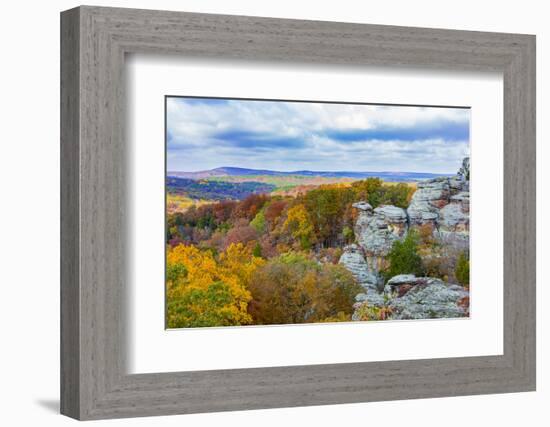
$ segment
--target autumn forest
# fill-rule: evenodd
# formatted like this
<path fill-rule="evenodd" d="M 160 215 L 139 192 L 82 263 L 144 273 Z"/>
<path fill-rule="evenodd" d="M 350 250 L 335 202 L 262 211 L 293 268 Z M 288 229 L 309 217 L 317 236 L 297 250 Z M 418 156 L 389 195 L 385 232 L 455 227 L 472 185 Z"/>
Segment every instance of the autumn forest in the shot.
<path fill-rule="evenodd" d="M 225 124 L 225 118 L 246 103 L 231 104 L 175 98 L 174 105 L 168 105 L 166 203 L 166 327 L 172 328 L 313 323 L 400 318 L 457 317 L 468 315 L 469 263 L 468 191 L 469 173 L 463 150 L 455 149 L 459 155 L 443 173 L 423 164 L 402 166 L 397 172 L 339 172 L 350 170 L 323 158 L 322 149 L 315 144 L 315 150 L 306 144 L 311 135 L 296 135 L 269 137 L 272 125 L 252 130 L 241 109 L 237 121 L 247 130 L 228 130 L 213 136 L 213 129 Z M 210 167 L 190 161 L 195 149 L 200 154 L 198 140 L 207 145 L 219 144 L 212 154 L 217 162 L 233 162 L 240 151 L 256 158 L 254 162 L 268 167 Z M 324 130 L 326 134 L 347 149 L 364 141 L 376 141 L 402 156 L 396 143 L 385 144 L 383 132 L 372 136 L 366 128 L 363 135 Z M 444 300 L 441 306 L 419 307 L 406 300 L 416 292 L 427 292 Z M 272 120 L 289 111 L 259 110 Z M 370 110 L 344 110 L 340 114 L 368 114 Z M 308 122 L 300 128 L 314 128 L 318 135 L 323 129 Z M 371 169 L 355 167 L 344 158 L 342 162 L 355 171 Z M 277 169 L 288 161 L 288 172 Z M 301 161 L 308 169 L 292 166 Z M 422 146 L 416 140 L 403 143 Z M 387 140 L 398 138 L 396 130 Z M 249 112 L 259 111 L 256 104 Z M 355 156 L 344 150 L 343 156 Z M 420 172 L 401 172 L 413 169 Z"/>

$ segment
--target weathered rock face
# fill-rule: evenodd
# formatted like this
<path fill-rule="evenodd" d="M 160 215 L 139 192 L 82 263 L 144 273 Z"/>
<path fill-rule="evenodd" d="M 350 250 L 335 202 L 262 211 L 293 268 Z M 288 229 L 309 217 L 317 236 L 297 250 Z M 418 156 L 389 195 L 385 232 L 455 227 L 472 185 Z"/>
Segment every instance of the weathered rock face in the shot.
<path fill-rule="evenodd" d="M 382 257 L 388 254 L 395 240 L 403 238 L 406 233 L 408 225 L 407 215 L 404 209 L 389 205 L 381 206 L 373 210 L 371 206 L 365 202 L 361 202 L 351 205 L 361 211 L 355 225 L 355 233 L 358 243 L 364 250 L 368 257 Z"/>
<path fill-rule="evenodd" d="M 442 318 L 456 318 L 469 316 L 469 294 L 468 290 L 458 285 L 446 283 L 439 279 L 427 277 L 417 277 L 413 275 L 408 274 L 395 276 L 389 280 L 379 298 L 357 296 L 355 307 L 355 312 L 352 318 L 359 320 L 358 315 L 363 304 L 370 307 L 385 308 L 386 320 L 392 320 Z"/>
<path fill-rule="evenodd" d="M 384 286 L 382 282 L 375 271 L 371 270 L 364 256 L 362 248 L 354 243 L 345 247 L 339 263 L 345 266 L 354 276 L 363 289 L 361 293 L 356 296 L 356 302 L 368 302 L 369 306 L 380 306 L 384 304 L 384 297 L 380 288 Z"/>
<path fill-rule="evenodd" d="M 413 277 L 406 281 L 401 281 L 387 284 L 384 291 L 387 302 L 386 306 L 391 310 L 390 319 L 418 319 L 467 317 L 469 313 L 469 291 L 459 285 L 446 283 L 439 279 L 426 277 L 418 278 Z"/>
<path fill-rule="evenodd" d="M 411 225 L 422 225 L 428 223 L 436 225 L 439 218 L 439 210 L 449 203 L 451 195 L 451 189 L 450 178 L 435 178 L 417 183 L 417 189 L 412 198 L 409 206 L 407 212 L 409 219 Z"/>
<path fill-rule="evenodd" d="M 439 217 L 437 223 L 437 227 L 434 231 L 434 235 L 442 244 L 447 245 L 459 250 L 467 250 L 469 246 L 469 216 L 470 208 L 469 181 L 462 181 L 458 187 L 459 193 L 453 191 L 448 204 L 443 207 L 439 212 Z"/>
<path fill-rule="evenodd" d="M 339 263 L 343 265 L 351 272 L 358 282 L 359 284 L 363 285 L 366 283 L 376 286 L 377 282 L 377 276 L 370 268 L 364 256 L 362 248 L 354 243 L 345 247 L 344 248 L 342 256 L 340 258 Z"/>
<path fill-rule="evenodd" d="M 450 203 L 443 207 L 440 211 L 438 224 L 440 230 L 443 230 L 455 232 L 469 232 L 469 193 L 465 192 L 460 193 L 451 197 Z"/>
<path fill-rule="evenodd" d="M 355 298 L 356 302 L 354 308 L 358 309 L 362 304 L 366 303 L 370 307 L 384 307 L 385 303 L 384 295 L 374 288 L 367 288 L 364 293 L 357 294 Z M 352 317 L 352 320 L 360 320 L 358 319 Z"/>
<path fill-rule="evenodd" d="M 470 208 L 469 185 L 469 158 L 465 158 L 461 167 L 456 176 L 431 179 L 417 184 L 417 190 L 413 196 L 407 211 L 410 226 L 415 227 L 430 224 L 434 230 L 434 237 L 438 238 L 442 243 L 450 245 L 458 249 L 467 249 L 469 242 L 469 214 Z"/>

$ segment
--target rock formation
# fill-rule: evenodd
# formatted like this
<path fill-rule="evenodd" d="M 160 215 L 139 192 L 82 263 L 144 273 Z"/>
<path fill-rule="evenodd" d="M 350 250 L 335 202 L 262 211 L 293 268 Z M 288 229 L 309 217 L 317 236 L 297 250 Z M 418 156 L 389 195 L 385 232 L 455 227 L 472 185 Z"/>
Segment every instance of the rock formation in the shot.
<path fill-rule="evenodd" d="M 383 284 L 376 272 L 370 268 L 365 258 L 362 248 L 354 243 L 345 247 L 339 263 L 345 266 L 354 276 L 359 284 L 363 287 L 364 291 L 356 296 L 356 301 L 361 302 L 368 301 L 370 305 L 382 305 L 384 301 L 382 292 L 383 288 Z"/>
<path fill-rule="evenodd" d="M 359 284 L 368 283 L 376 285 L 377 281 L 376 275 L 370 268 L 365 259 L 362 248 L 356 244 L 352 244 L 345 247 L 342 255 L 340 258 L 339 263 L 345 266 L 354 276 Z"/>
<path fill-rule="evenodd" d="M 357 244 L 347 245 L 339 262 L 351 271 L 365 291 L 356 296 L 355 313 L 353 318 L 357 321 L 358 311 L 365 304 L 370 307 L 383 308 L 388 315 L 387 319 L 417 319 L 447 317 L 462 317 L 468 315 L 469 299 L 469 291 L 458 285 L 448 283 L 434 277 L 416 277 L 412 275 L 399 275 L 392 278 L 385 284 L 378 273 L 382 266 L 395 241 L 404 239 L 410 230 L 428 224 L 433 230 L 433 237 L 448 248 L 461 251 L 467 249 L 469 244 L 469 158 L 465 158 L 457 175 L 450 177 L 441 177 L 419 182 L 407 210 L 392 205 L 383 205 L 373 209 L 369 203 L 363 201 L 351 205 L 360 211 L 354 227 Z M 436 257 L 440 254 L 431 254 Z"/>
<path fill-rule="evenodd" d="M 385 297 L 388 302 L 386 306 L 390 309 L 392 319 L 419 319 L 464 317 L 469 315 L 469 294 L 468 290 L 458 285 L 446 283 L 439 279 L 426 277 L 418 278 L 411 275 L 399 275 L 389 280 L 384 291 Z M 405 278 L 401 276 L 409 276 Z"/>
<path fill-rule="evenodd" d="M 439 226 L 450 231 L 458 231 L 469 232 L 469 207 L 470 203 L 469 192 L 461 192 L 452 196 L 451 196 L 449 204 L 442 208 L 439 213 L 440 217 Z"/>
<path fill-rule="evenodd" d="M 378 269 L 380 259 L 388 254 L 392 247 L 394 241 L 404 238 L 408 227 L 407 215 L 404 209 L 395 206 L 385 205 L 372 209 L 371 205 L 365 202 L 361 202 L 351 205 L 360 211 L 354 229 L 356 238 L 358 243 L 364 250 L 370 263 L 371 268 Z"/>
<path fill-rule="evenodd" d="M 387 314 L 386 320 L 424 319 L 437 318 L 450 318 L 465 317 L 469 315 L 469 293 L 467 289 L 455 284 L 450 284 L 436 278 L 424 277 L 416 277 L 412 275 L 398 275 L 389 280 L 384 289 L 383 293 L 379 299 L 373 297 L 363 298 L 360 293 L 355 300 L 359 301 L 354 305 L 355 311 L 352 317 L 355 320 L 360 320 L 359 314 L 364 303 L 369 307 L 384 308 Z"/>
<path fill-rule="evenodd" d="M 450 179 L 445 177 L 441 177 L 424 181 L 417 183 L 417 189 L 412 198 L 409 206 L 407 210 L 410 225 L 423 225 L 427 223 L 436 226 L 440 216 L 439 210 L 449 203 L 451 195 Z"/>
<path fill-rule="evenodd" d="M 440 177 L 419 182 L 407 210 L 391 205 L 384 205 L 373 209 L 369 203 L 363 201 L 351 205 L 359 211 L 359 216 L 354 227 L 357 243 L 363 248 L 370 266 L 376 270 L 379 266 L 370 262 L 380 263 L 380 257 L 385 257 L 389 252 L 395 240 L 405 238 L 409 228 L 415 228 L 428 224 L 433 228 L 434 237 L 439 238 L 447 244 L 455 245 L 460 249 L 464 249 L 468 246 L 469 230 L 469 159 L 465 158 L 459 172 L 454 177 Z"/>
<path fill-rule="evenodd" d="M 407 209 L 409 224 L 412 227 L 430 224 L 434 229 L 437 238 L 437 232 L 442 231 L 448 233 L 469 233 L 469 158 L 465 158 L 461 167 L 456 175 L 452 177 L 441 177 L 419 182 L 416 190 Z M 463 241 L 465 236 L 460 236 L 457 241 Z"/>

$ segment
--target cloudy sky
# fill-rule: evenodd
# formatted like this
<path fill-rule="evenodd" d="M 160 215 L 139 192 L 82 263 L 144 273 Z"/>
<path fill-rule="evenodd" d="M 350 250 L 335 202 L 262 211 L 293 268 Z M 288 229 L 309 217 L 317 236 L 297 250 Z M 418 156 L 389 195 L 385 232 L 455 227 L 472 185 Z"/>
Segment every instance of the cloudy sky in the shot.
<path fill-rule="evenodd" d="M 231 100 L 169 97 L 167 101 L 167 166 L 169 171 L 196 171 L 228 166 L 286 171 L 300 170 L 335 171 L 385 171 L 455 173 L 461 165 L 462 158 L 469 155 L 469 109 L 424 107 L 361 105 L 298 102 Z"/>

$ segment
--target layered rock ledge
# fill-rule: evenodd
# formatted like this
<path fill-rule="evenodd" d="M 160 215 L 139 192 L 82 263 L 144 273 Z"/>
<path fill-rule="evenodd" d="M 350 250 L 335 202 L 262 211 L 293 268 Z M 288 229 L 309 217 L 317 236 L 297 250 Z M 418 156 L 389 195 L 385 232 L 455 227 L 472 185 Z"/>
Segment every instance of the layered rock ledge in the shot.
<path fill-rule="evenodd" d="M 383 292 L 376 296 L 372 295 L 361 299 L 354 305 L 355 311 L 353 317 L 356 321 L 364 303 L 369 307 L 385 308 L 387 315 L 386 320 L 422 319 L 467 317 L 469 313 L 469 291 L 459 285 L 447 283 L 437 278 L 425 277 L 416 277 L 412 275 L 397 275 L 388 281 Z"/>

